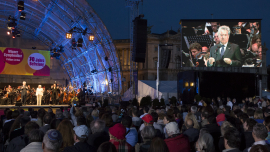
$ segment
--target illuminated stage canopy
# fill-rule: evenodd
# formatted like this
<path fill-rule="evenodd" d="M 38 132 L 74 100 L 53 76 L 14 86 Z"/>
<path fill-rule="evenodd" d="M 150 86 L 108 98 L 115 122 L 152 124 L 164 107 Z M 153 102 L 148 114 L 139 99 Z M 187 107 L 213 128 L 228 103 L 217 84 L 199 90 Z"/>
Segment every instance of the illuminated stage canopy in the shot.
<path fill-rule="evenodd" d="M 49 49 L 56 48 L 62 45 L 65 51 L 61 53 L 60 60 L 63 66 L 66 70 L 70 78 L 73 85 L 79 86 L 86 82 L 87 85 L 93 87 L 94 92 L 116 92 L 120 93 L 121 87 L 120 65 L 117 57 L 116 50 L 111 37 L 105 25 L 90 5 L 84 0 L 24 0 L 24 8 L 23 12 L 26 13 L 26 20 L 20 20 L 21 11 L 18 11 L 18 4 L 19 0 L 0 0 L 0 28 L 7 28 L 8 18 L 10 15 L 17 19 L 17 25 L 18 29 L 21 33 L 21 39 L 31 39 L 38 40 Z M 72 39 L 66 39 L 66 33 L 75 27 L 82 29 L 87 29 L 88 34 L 78 33 L 73 33 L 71 38 L 75 38 L 77 42 L 79 38 L 83 39 L 82 47 L 76 47 L 76 49 L 72 49 Z M 90 33 L 94 36 L 94 41 L 89 41 Z"/>

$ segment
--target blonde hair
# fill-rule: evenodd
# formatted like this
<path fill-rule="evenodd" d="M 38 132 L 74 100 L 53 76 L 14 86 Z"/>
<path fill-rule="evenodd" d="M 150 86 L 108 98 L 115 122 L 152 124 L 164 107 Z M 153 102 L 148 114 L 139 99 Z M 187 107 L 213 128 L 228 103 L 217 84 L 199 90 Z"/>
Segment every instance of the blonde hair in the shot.
<path fill-rule="evenodd" d="M 91 115 L 95 117 L 99 117 L 99 111 L 96 109 L 92 111 Z"/>
<path fill-rule="evenodd" d="M 254 119 L 263 119 L 263 114 L 262 110 L 259 109 L 255 111 L 254 115 Z"/>
<path fill-rule="evenodd" d="M 225 133 L 225 128 L 228 127 L 233 127 L 233 126 L 230 122 L 226 121 L 225 120 L 222 124 L 220 130 L 221 128 L 221 135 L 223 136 Z"/>
<path fill-rule="evenodd" d="M 190 112 L 186 115 L 185 120 L 185 125 L 188 119 L 189 119 L 193 120 L 194 124 L 194 128 L 199 130 L 200 128 L 199 124 L 194 114 Z"/>
<path fill-rule="evenodd" d="M 121 143 L 126 141 L 126 137 L 125 139 L 120 139 L 122 140 L 118 139 L 110 133 L 109 134 L 110 138 L 116 141 L 117 142 Z"/>

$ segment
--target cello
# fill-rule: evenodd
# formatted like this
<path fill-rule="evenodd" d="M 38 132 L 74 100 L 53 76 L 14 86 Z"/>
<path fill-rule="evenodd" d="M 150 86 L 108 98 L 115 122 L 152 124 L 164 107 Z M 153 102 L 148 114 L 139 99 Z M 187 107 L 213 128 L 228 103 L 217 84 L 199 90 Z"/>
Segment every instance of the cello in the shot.
<path fill-rule="evenodd" d="M 21 86 L 19 86 L 18 89 L 16 102 L 19 102 L 21 99 L 21 93 L 19 91 Z"/>

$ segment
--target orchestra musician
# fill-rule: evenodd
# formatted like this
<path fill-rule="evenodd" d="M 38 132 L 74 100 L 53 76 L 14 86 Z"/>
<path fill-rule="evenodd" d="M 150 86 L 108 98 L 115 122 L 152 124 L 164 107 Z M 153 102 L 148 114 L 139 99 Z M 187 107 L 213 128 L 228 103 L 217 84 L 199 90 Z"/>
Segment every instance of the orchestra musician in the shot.
<path fill-rule="evenodd" d="M 201 53 L 202 51 L 202 46 L 198 43 L 193 43 L 190 45 L 190 49 L 193 59 L 194 57 L 193 62 L 193 64 L 197 67 L 205 67 L 204 61 Z"/>
<path fill-rule="evenodd" d="M 20 89 L 21 91 L 21 100 L 24 105 L 26 105 L 27 89 L 28 90 L 29 89 L 27 85 L 26 87 L 26 83 L 27 82 L 23 81 L 23 84 Z"/>
<path fill-rule="evenodd" d="M 43 95 L 44 89 L 40 86 L 42 85 L 38 85 L 38 88 L 36 90 L 37 102 L 37 106 L 40 106 L 41 104 L 41 100 Z"/>
<path fill-rule="evenodd" d="M 238 67 L 242 66 L 242 58 L 239 46 L 236 44 L 230 43 L 229 40 L 230 32 L 230 28 L 227 26 L 220 26 L 218 32 L 218 36 L 220 40 L 220 44 L 215 46 L 211 47 L 210 53 L 210 57 L 207 64 L 208 67 L 213 67 L 211 66 L 219 67 L 223 67 L 238 66 Z"/>

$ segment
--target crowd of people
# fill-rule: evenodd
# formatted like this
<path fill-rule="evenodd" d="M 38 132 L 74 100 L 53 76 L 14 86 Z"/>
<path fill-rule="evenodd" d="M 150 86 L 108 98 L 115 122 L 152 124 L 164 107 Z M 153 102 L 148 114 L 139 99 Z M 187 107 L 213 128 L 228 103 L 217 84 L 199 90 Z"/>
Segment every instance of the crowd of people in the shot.
<path fill-rule="evenodd" d="M 5 152 L 85 152 L 130 152 L 134 151 L 139 152 L 222 152 L 270 152 L 270 107 L 268 99 L 248 98 L 238 104 L 234 98 L 232 102 L 230 98 L 225 101 L 218 97 L 216 101 L 213 99 L 211 103 L 207 103 L 202 100 L 198 101 L 194 100 L 194 104 L 184 104 L 179 101 L 177 106 L 172 105 L 156 106 L 138 106 L 131 103 L 127 106 L 100 106 L 98 105 L 86 107 L 77 107 L 73 105 L 69 108 L 59 108 L 54 111 L 50 107 L 47 111 L 41 108 L 36 111 L 30 107 L 27 112 L 21 109 L 13 110 L 5 109 L 4 113 L 1 117 L 1 150 Z"/>

